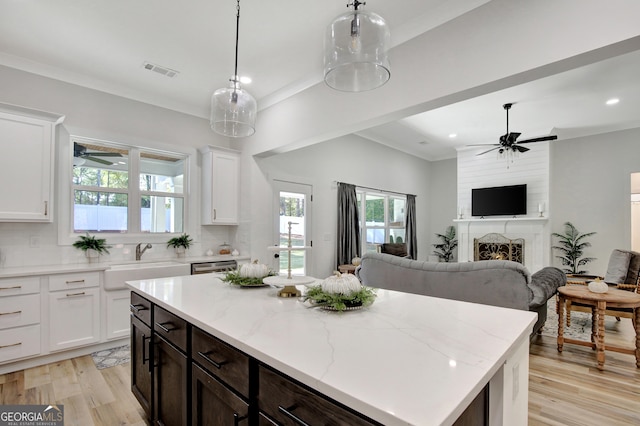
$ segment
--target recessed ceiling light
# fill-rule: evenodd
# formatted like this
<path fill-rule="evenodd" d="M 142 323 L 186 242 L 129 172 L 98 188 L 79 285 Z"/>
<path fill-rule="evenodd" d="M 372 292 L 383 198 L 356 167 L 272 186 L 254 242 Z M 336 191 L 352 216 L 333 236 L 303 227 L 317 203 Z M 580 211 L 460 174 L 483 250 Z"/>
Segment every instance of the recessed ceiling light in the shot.
<path fill-rule="evenodd" d="M 449 138 L 453 138 L 452 139 L 457 137 L 457 134 L 456 133 L 452 133 L 448 135 Z"/>
<path fill-rule="evenodd" d="M 619 103 L 620 100 L 617 98 L 612 98 L 606 101 L 606 105 L 614 105 L 618 103 Z"/>

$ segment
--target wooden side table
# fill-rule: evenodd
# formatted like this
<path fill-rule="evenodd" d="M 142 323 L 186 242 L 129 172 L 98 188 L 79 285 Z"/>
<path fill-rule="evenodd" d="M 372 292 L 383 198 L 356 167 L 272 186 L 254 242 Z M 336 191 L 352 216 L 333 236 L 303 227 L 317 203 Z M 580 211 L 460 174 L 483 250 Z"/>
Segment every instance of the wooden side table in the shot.
<path fill-rule="evenodd" d="M 355 272 L 356 266 L 351 264 L 345 264 L 343 265 L 339 265 L 338 269 L 340 273 L 346 273 L 355 274 Z"/>
<path fill-rule="evenodd" d="M 559 302 L 558 307 L 558 334 L 557 341 L 558 351 L 562 352 L 564 342 L 590 347 L 596 349 L 597 366 L 601 371 L 604 367 L 605 357 L 605 349 L 617 352 L 635 355 L 637 368 L 640 368 L 640 294 L 624 290 L 612 289 L 605 293 L 593 293 L 585 286 L 563 286 L 558 289 Z M 613 346 L 605 346 L 605 338 L 604 319 L 606 307 L 615 308 L 632 308 L 634 312 L 634 323 L 636 335 L 636 349 L 631 349 Z M 573 301 L 592 306 L 592 329 L 591 342 L 564 338 L 564 317 L 565 305 L 567 301 Z"/>

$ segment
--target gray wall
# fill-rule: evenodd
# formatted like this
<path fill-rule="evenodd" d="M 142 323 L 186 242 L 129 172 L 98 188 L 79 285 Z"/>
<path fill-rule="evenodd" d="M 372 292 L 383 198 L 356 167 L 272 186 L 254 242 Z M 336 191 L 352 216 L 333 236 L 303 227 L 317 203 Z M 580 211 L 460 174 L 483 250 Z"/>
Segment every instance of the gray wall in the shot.
<path fill-rule="evenodd" d="M 431 193 L 429 203 L 429 227 L 430 231 L 426 243 L 427 247 L 422 252 L 420 258 L 423 259 L 432 254 L 433 248 L 432 244 L 442 242 L 435 237 L 435 233 L 443 234 L 448 226 L 455 224 L 451 221 L 456 217 L 457 193 L 457 162 L 455 158 L 430 163 L 430 187 Z M 455 258 L 457 261 L 457 251 L 454 251 Z"/>
<path fill-rule="evenodd" d="M 589 240 L 594 245 L 586 251 L 586 255 L 598 259 L 586 266 L 590 273 L 604 275 L 611 251 L 615 248 L 631 249 L 631 231 L 630 174 L 640 171 L 640 128 L 569 140 L 560 141 L 551 144 L 551 232 L 563 232 L 563 223 L 568 221 L 572 223 L 582 232 L 598 232 Z M 559 267 L 559 262 L 553 257 L 554 264 Z"/>

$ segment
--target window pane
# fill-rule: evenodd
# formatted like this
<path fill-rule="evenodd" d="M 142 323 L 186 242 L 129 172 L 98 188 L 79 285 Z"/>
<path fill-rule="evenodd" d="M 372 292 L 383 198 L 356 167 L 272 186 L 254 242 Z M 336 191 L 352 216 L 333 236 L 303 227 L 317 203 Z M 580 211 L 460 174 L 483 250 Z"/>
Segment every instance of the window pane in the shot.
<path fill-rule="evenodd" d="M 127 228 L 127 220 L 128 198 L 127 194 L 74 190 L 74 232 L 126 232 Z"/>
<path fill-rule="evenodd" d="M 151 196 L 141 196 L 141 231 L 153 233 L 179 233 L 183 232 L 184 200 L 181 198 L 173 197 Z"/>
<path fill-rule="evenodd" d="M 184 168 L 185 161 L 181 158 L 175 158 L 164 155 L 160 155 L 142 152 L 140 162 L 140 190 L 182 194 L 184 181 Z"/>
<path fill-rule="evenodd" d="M 404 227 L 405 215 L 405 199 L 398 198 L 394 198 L 390 197 L 388 203 L 389 226 L 394 227 Z"/>
<path fill-rule="evenodd" d="M 390 229 L 390 233 L 389 242 L 394 243 L 405 243 L 405 230 L 403 229 Z"/>
<path fill-rule="evenodd" d="M 106 167 L 75 166 L 73 169 L 73 183 L 76 185 L 101 187 L 115 189 L 126 189 L 128 185 L 128 171 L 112 170 Z"/>
<path fill-rule="evenodd" d="M 366 205 L 365 203 L 366 212 L 365 213 L 367 226 L 385 226 L 384 215 L 384 197 L 382 196 L 366 195 Z"/>
<path fill-rule="evenodd" d="M 377 251 L 377 246 L 385 242 L 385 228 L 367 228 L 366 233 L 366 251 L 373 251 L 373 252 Z"/>

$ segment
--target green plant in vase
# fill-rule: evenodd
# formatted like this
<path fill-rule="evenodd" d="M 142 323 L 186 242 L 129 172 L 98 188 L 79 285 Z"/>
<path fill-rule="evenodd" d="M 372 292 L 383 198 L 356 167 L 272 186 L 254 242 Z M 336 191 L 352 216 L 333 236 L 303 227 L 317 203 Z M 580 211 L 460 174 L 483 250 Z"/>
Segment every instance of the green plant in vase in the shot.
<path fill-rule="evenodd" d="M 179 257 L 184 256 L 186 249 L 188 249 L 193 241 L 188 234 L 185 233 L 179 236 L 171 238 L 167 243 L 167 247 L 172 247 L 175 249 L 176 253 Z"/>
<path fill-rule="evenodd" d="M 457 247 L 458 243 L 456 236 L 456 228 L 453 226 L 448 226 L 444 234 L 440 234 L 436 233 L 436 236 L 441 239 L 442 242 L 437 244 L 433 244 L 433 246 L 436 250 L 433 251 L 433 254 L 438 256 L 441 261 L 447 262 L 451 262 L 454 257 L 453 250 Z"/>
<path fill-rule="evenodd" d="M 110 246 L 106 244 L 106 240 L 101 238 L 97 238 L 91 235 L 87 231 L 86 235 L 78 237 L 78 240 L 73 243 L 72 246 L 81 250 L 86 253 L 84 254 L 89 260 L 91 262 L 98 258 L 104 253 L 109 254 L 109 250 Z"/>
<path fill-rule="evenodd" d="M 557 250 L 563 255 L 554 256 L 561 260 L 563 266 L 568 266 L 562 270 L 568 274 L 587 274 L 588 270 L 579 269 L 596 259 L 592 257 L 583 257 L 585 248 L 591 247 L 591 243 L 584 240 L 596 234 L 596 232 L 581 233 L 571 222 L 564 223 L 564 233 L 552 233 L 552 236 L 558 238 L 558 245 L 552 246 L 552 249 Z"/>

